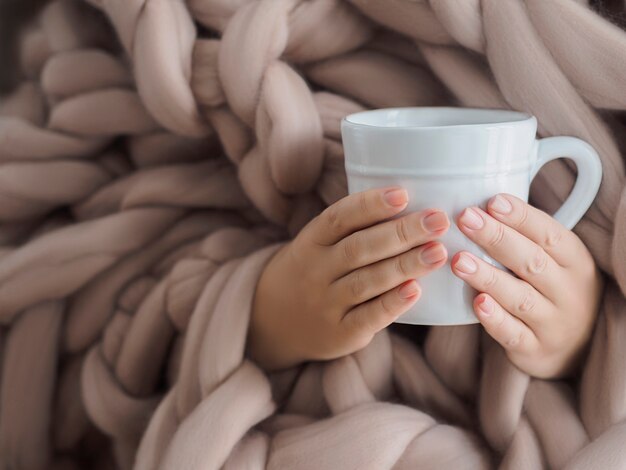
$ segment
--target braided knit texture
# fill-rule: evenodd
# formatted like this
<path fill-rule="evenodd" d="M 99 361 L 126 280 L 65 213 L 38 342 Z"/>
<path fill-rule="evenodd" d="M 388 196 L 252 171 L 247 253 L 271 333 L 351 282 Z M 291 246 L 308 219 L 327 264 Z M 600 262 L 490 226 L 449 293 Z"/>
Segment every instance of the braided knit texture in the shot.
<path fill-rule="evenodd" d="M 625 469 L 626 463 L 626 195 L 625 185 L 626 32 L 580 0 L 92 0 L 53 0 L 19 39 L 22 82 L 0 105 L 0 469 L 397 469 Z M 362 109 L 411 105 L 510 108 L 535 114 L 540 136 L 573 135 L 592 143 L 600 155 L 605 176 L 594 204 L 574 229 L 591 251 L 607 281 L 594 334 L 578 377 L 567 381 L 535 380 L 518 370 L 477 325 L 429 329 L 423 347 L 385 329 L 362 351 L 333 361 L 309 363 L 269 375 L 246 356 L 246 335 L 256 282 L 270 257 L 325 207 L 347 195 L 339 122 L 342 116 Z M 530 203 L 550 213 L 560 206 L 574 183 L 575 167 L 561 159 L 545 166 L 531 186 Z"/>

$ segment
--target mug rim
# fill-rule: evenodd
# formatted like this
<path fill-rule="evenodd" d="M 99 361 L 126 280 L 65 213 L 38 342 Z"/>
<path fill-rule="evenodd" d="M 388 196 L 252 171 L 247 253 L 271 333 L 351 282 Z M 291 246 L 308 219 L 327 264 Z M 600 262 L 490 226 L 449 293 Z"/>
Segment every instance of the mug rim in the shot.
<path fill-rule="evenodd" d="M 450 106 L 428 107 L 409 106 L 411 107 L 394 107 L 370 109 L 349 114 L 342 118 L 342 124 L 358 128 L 367 128 L 381 130 L 404 130 L 420 131 L 452 129 L 499 127 L 507 127 L 527 124 L 530 121 L 535 120 L 534 116 L 528 113 L 513 110 L 498 108 L 456 107 Z M 381 114 L 388 114 L 395 111 L 404 114 L 435 112 L 440 114 L 446 112 L 457 115 L 464 114 L 466 119 L 471 115 L 481 114 L 490 115 L 500 115 L 502 120 L 486 119 L 482 122 L 473 122 L 449 124 L 427 125 L 403 125 L 399 126 L 374 124 L 365 122 L 367 118 L 375 117 Z"/>

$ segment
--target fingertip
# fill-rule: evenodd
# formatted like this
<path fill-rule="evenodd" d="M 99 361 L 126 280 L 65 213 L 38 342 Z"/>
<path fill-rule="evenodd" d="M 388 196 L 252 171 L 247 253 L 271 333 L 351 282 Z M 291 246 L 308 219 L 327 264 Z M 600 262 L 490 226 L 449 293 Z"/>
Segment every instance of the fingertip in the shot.
<path fill-rule="evenodd" d="M 431 207 L 424 210 L 423 211 L 424 218 L 428 217 L 430 215 L 437 214 L 449 227 L 450 223 L 450 218 L 448 214 L 444 209 L 437 207 Z"/>
<path fill-rule="evenodd" d="M 481 293 L 475 297 L 474 302 L 474 309 L 476 313 L 479 317 L 492 317 L 495 310 L 495 301 L 489 295 L 485 293 Z"/>
<path fill-rule="evenodd" d="M 398 293 L 401 298 L 406 301 L 413 301 L 417 299 L 421 294 L 421 287 L 416 279 L 411 279 L 401 284 L 398 290 Z"/>
<path fill-rule="evenodd" d="M 419 216 L 421 227 L 430 238 L 436 238 L 441 236 L 450 228 L 450 221 L 448 216 L 445 211 L 435 208 L 430 208 L 420 211 Z"/>
<path fill-rule="evenodd" d="M 496 196 L 500 196 L 506 198 L 509 202 L 513 203 L 517 201 L 526 203 L 520 198 L 510 193 L 503 192 L 499 192 L 491 198 L 495 198 Z"/>
<path fill-rule="evenodd" d="M 458 276 L 459 275 L 459 271 L 457 267 L 457 264 L 461 255 L 461 252 L 456 252 L 450 259 L 450 268 L 453 273 L 454 274 Z"/>
<path fill-rule="evenodd" d="M 383 191 L 383 196 L 387 204 L 394 209 L 398 209 L 407 205 L 408 203 L 408 194 L 407 190 L 399 186 L 392 187 L 386 188 Z"/>
<path fill-rule="evenodd" d="M 466 251 L 458 251 L 452 258 L 450 263 L 453 274 L 454 274 L 461 278 L 466 278 L 476 273 L 478 269 L 478 262 L 476 258 L 470 253 Z"/>
<path fill-rule="evenodd" d="M 447 249 L 443 243 L 435 241 L 437 242 L 434 243 L 439 243 L 443 252 L 444 256 L 444 258 L 439 262 L 442 262 L 447 261 L 449 257 L 449 253 Z"/>
<path fill-rule="evenodd" d="M 487 204 L 487 211 L 491 214 L 500 215 L 502 216 L 510 214 L 512 212 L 513 208 L 512 202 L 508 195 L 504 193 L 500 193 L 490 198 Z"/>
<path fill-rule="evenodd" d="M 471 238 L 472 235 L 484 228 L 489 216 L 482 208 L 474 205 L 466 207 L 459 213 L 456 219 L 457 227 L 467 236 Z"/>
<path fill-rule="evenodd" d="M 448 258 L 448 252 L 445 246 L 440 242 L 436 240 L 432 240 L 420 246 L 420 258 L 424 265 L 430 269 L 437 269 L 443 265 Z"/>
<path fill-rule="evenodd" d="M 372 189 L 372 191 L 377 191 L 375 190 L 381 191 L 384 193 L 397 190 L 405 190 L 405 188 L 401 185 L 397 184 L 395 185 L 391 185 L 381 188 L 376 189 Z"/>
<path fill-rule="evenodd" d="M 461 222 L 461 218 L 466 210 L 468 209 L 466 208 L 463 209 L 463 210 L 458 213 L 454 219 L 454 221 L 455 225 L 459 228 L 462 228 L 463 224 Z"/>
<path fill-rule="evenodd" d="M 422 288 L 419 282 L 415 279 L 416 286 L 417 288 L 417 292 L 413 299 L 413 300 L 417 300 L 421 297 L 423 290 L 422 292 Z"/>

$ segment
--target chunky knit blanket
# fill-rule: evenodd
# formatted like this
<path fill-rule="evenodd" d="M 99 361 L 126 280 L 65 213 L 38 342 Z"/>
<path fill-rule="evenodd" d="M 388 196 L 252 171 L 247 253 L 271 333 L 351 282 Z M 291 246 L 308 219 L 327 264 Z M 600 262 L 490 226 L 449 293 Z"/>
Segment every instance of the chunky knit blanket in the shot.
<path fill-rule="evenodd" d="M 94 0 L 56 0 L 46 6 L 18 40 L 21 84 L 0 102 L 0 469 L 416 469 L 626 469 L 626 212 L 625 170 L 626 34 L 611 15 L 577 0 Z M 541 136 L 575 135 L 591 143 L 601 156 L 605 176 L 598 197 L 576 229 L 606 277 L 602 305 L 586 357 L 575 379 L 559 381 L 534 380 L 517 369 L 478 326 L 432 327 L 422 344 L 386 329 L 365 349 L 337 360 L 311 363 L 268 374 L 246 356 L 246 334 L 256 281 L 271 256 L 326 206 L 347 194 L 339 123 L 342 116 L 368 107 L 443 105 L 508 108 L 530 112 L 539 118 Z M 531 187 L 531 203 L 554 212 L 570 191 L 576 170 L 564 159 L 545 166 Z"/>

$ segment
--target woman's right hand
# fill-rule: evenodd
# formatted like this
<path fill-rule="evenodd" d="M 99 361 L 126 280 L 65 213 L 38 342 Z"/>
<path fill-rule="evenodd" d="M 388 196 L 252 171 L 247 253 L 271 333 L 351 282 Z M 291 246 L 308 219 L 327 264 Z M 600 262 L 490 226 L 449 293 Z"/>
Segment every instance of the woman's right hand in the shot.
<path fill-rule="evenodd" d="M 393 322 L 419 299 L 421 292 L 416 279 L 444 265 L 448 253 L 437 239 L 448 230 L 450 223 L 444 211 L 434 209 L 412 212 L 390 220 L 408 205 L 408 196 L 403 188 L 396 186 L 369 190 L 347 196 L 328 207 L 305 226 L 293 240 L 280 248 L 267 264 L 258 282 L 254 298 L 248 340 L 248 355 L 266 370 L 282 369 L 304 361 L 332 359 L 352 353 L 366 346 L 376 333 Z"/>

